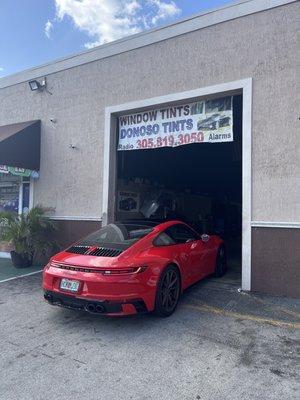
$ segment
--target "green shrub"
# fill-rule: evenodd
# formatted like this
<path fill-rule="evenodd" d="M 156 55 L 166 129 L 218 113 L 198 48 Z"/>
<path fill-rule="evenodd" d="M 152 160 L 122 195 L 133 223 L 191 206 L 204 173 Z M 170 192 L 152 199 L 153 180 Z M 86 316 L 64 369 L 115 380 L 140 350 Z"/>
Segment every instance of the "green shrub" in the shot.
<path fill-rule="evenodd" d="M 38 205 L 25 214 L 17 215 L 15 213 L 5 212 L 0 212 L 0 240 L 11 242 L 16 252 L 32 258 L 46 255 L 48 251 L 55 246 L 55 242 L 53 239 L 53 233 L 55 232 L 56 228 L 55 222 L 46 215 L 54 209 L 42 207 Z"/>

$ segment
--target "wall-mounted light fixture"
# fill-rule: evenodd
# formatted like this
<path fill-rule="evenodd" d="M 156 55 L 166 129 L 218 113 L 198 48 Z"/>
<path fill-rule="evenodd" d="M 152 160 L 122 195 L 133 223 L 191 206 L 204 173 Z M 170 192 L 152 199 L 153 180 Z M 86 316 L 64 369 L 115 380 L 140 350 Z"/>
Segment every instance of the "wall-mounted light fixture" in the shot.
<path fill-rule="evenodd" d="M 31 90 L 34 91 L 44 91 L 42 90 L 46 89 L 46 78 L 44 77 L 40 83 L 38 80 L 32 80 L 28 82 L 29 85 Z"/>

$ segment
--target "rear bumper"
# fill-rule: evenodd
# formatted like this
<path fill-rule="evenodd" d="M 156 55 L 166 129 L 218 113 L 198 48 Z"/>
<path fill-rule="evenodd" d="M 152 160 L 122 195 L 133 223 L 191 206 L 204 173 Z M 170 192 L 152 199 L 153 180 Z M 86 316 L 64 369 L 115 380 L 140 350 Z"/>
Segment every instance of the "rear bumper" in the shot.
<path fill-rule="evenodd" d="M 146 305 L 142 299 L 134 299 L 127 302 L 120 302 L 104 300 L 100 301 L 91 299 L 82 299 L 75 296 L 67 295 L 59 293 L 48 291 L 44 291 L 44 298 L 49 304 L 58 306 L 70 309 L 86 311 L 92 314 L 98 314 L 115 316 L 124 315 L 140 314 L 148 311 Z"/>
<path fill-rule="evenodd" d="M 98 305 L 99 314 L 120 315 L 128 315 L 153 310 L 155 301 L 157 276 L 154 276 L 150 269 L 140 274 L 124 276 L 104 276 L 96 272 L 88 273 L 76 271 L 63 270 L 58 268 L 46 266 L 43 272 L 43 288 L 46 295 L 45 300 L 52 304 L 68 308 L 79 309 L 85 310 L 91 312 L 92 307 L 88 310 L 88 304 Z M 60 285 L 62 278 L 65 278 L 79 281 L 79 290 L 75 293 L 71 293 L 61 289 Z M 104 311 L 100 312 L 101 306 L 103 305 Z"/>

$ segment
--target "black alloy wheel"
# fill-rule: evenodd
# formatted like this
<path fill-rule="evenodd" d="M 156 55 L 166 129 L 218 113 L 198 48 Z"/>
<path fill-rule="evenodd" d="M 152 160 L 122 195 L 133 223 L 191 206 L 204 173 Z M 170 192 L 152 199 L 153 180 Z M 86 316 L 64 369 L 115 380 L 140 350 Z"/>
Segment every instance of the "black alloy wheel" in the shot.
<path fill-rule="evenodd" d="M 227 271 L 227 260 L 225 247 L 222 244 L 218 250 L 218 254 L 217 254 L 215 271 L 214 275 L 217 277 L 222 277 Z"/>
<path fill-rule="evenodd" d="M 180 279 L 180 275 L 177 267 L 170 265 L 163 272 L 160 278 L 157 289 L 154 313 L 160 317 L 167 317 L 171 315 L 175 310 L 177 306 L 179 300 L 181 287 Z"/>

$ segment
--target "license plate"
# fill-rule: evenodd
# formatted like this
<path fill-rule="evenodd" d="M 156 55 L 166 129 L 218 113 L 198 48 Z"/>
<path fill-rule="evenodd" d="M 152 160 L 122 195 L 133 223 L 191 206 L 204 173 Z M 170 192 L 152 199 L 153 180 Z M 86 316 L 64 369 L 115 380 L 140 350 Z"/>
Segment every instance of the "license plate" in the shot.
<path fill-rule="evenodd" d="M 60 289 L 61 289 L 73 292 L 78 292 L 80 282 L 79 281 L 66 279 L 65 278 L 61 280 L 60 285 Z"/>

